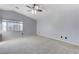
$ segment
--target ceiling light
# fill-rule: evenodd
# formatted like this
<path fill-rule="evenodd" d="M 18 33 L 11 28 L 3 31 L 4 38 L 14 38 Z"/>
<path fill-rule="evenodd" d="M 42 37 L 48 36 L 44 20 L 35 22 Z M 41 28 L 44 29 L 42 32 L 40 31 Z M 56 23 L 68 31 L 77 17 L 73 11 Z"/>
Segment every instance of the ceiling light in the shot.
<path fill-rule="evenodd" d="M 35 9 L 39 9 L 39 7 L 37 6 L 35 6 Z"/>
<path fill-rule="evenodd" d="M 27 5 L 25 6 L 31 9 L 32 10 L 30 10 L 32 14 L 36 14 L 38 12 L 42 12 L 43 10 L 39 8 L 41 7 L 37 4 L 30 4 L 32 5 Z"/>
<path fill-rule="evenodd" d="M 36 10 L 32 10 L 32 14 L 37 14 L 37 11 Z"/>

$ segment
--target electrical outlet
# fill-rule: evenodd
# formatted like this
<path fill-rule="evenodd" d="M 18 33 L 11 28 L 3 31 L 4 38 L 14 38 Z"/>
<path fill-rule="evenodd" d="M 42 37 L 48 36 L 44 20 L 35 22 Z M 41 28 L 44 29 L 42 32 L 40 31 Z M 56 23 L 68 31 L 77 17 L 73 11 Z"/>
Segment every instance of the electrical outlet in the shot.
<path fill-rule="evenodd" d="M 63 36 L 60 37 L 63 38 Z"/>
<path fill-rule="evenodd" d="M 67 37 L 64 38 L 67 39 Z"/>

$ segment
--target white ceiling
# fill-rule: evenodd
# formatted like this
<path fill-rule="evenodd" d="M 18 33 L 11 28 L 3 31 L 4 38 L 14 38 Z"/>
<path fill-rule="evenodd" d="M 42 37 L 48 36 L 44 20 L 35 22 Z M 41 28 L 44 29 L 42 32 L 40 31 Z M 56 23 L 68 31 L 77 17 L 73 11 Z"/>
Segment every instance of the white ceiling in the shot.
<path fill-rule="evenodd" d="M 59 4 L 40 4 L 40 8 L 43 9 L 43 12 L 39 12 L 35 15 L 31 14 L 32 13 L 27 11 L 31 9 L 27 8 L 24 4 L 0 4 L 0 9 L 8 10 L 12 10 L 25 15 L 32 18 L 37 20 L 40 19 L 46 19 L 49 15 L 49 17 L 53 17 L 53 15 L 57 15 L 58 13 L 61 14 L 63 12 L 68 11 L 75 10 L 73 9 L 79 10 L 79 5 L 75 4 L 70 5 L 66 4 L 62 5 L 63 4 L 57 5 Z M 15 7 L 19 7 L 21 9 L 16 9 Z M 61 13 L 59 13 L 60 11 Z"/>
<path fill-rule="evenodd" d="M 0 9 L 6 10 L 10 10 L 15 11 L 19 13 L 23 14 L 34 19 L 38 19 L 39 17 L 43 16 L 44 13 L 46 16 L 47 10 L 43 4 L 40 5 L 41 9 L 43 9 L 43 12 L 39 12 L 35 15 L 31 14 L 32 13 L 27 11 L 30 10 L 30 9 L 23 4 L 1 4 L 0 7 Z M 17 7 L 21 8 L 19 9 L 15 8 Z"/>

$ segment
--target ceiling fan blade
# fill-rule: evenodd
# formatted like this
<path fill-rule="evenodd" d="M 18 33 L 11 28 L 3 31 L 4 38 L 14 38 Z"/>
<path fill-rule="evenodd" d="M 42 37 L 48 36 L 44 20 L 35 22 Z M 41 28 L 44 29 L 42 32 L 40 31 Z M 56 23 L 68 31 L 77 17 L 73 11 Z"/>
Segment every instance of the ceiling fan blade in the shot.
<path fill-rule="evenodd" d="M 27 5 L 26 7 L 31 8 L 33 8 Z"/>
<path fill-rule="evenodd" d="M 42 12 L 44 10 L 39 9 L 36 11 Z"/>
<path fill-rule="evenodd" d="M 33 4 L 34 8 L 36 5 L 37 4 Z"/>

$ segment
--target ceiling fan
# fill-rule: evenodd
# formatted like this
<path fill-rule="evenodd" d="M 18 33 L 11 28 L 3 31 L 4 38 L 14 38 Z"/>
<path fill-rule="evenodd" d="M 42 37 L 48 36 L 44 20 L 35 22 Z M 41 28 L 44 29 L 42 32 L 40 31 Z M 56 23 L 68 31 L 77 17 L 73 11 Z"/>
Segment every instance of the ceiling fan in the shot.
<path fill-rule="evenodd" d="M 29 8 L 32 9 L 27 11 L 33 11 L 31 12 L 35 14 L 37 12 L 44 12 L 42 11 L 44 10 L 40 9 L 40 5 L 38 4 L 30 4 L 32 5 L 27 5 L 25 6 Z"/>

